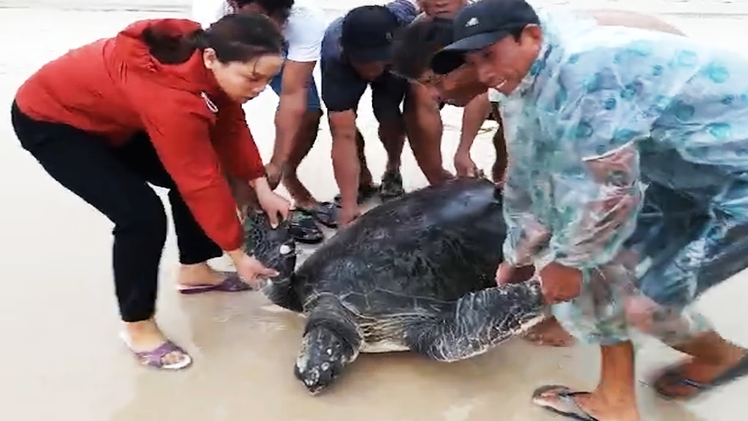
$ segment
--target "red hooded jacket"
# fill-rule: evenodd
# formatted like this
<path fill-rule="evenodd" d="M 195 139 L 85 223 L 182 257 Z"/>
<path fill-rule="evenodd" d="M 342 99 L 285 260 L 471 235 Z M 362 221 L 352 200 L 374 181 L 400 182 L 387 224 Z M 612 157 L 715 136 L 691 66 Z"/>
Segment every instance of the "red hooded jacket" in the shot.
<path fill-rule="evenodd" d="M 174 65 L 162 64 L 149 54 L 149 48 L 140 38 L 147 27 L 169 34 L 187 34 L 201 27 L 198 23 L 180 18 L 137 21 L 112 38 L 102 39 L 73 50 L 42 67 L 19 88 L 16 99 L 19 109 L 35 120 L 66 124 L 106 138 L 115 146 L 125 142 L 138 131 L 146 131 L 159 157 L 197 221 L 209 237 L 225 250 L 240 248 L 243 238 L 234 200 L 223 173 L 224 169 L 247 182 L 264 176 L 264 168 L 259 152 L 247 125 L 241 104 L 231 101 L 219 87 L 211 71 L 204 66 L 201 52 L 195 52 L 186 63 Z"/>

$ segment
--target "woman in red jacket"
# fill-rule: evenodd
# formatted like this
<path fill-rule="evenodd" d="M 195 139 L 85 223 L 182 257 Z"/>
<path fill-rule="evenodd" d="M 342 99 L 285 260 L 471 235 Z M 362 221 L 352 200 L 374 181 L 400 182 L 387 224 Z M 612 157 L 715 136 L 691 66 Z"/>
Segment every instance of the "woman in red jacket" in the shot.
<path fill-rule="evenodd" d="M 23 147 L 30 152 L 53 178 L 108 217 L 114 224 L 113 264 L 116 292 L 124 328 L 122 338 L 143 364 L 164 369 L 180 369 L 192 364 L 190 356 L 161 333 L 154 319 L 159 265 L 167 229 L 167 220 L 161 201 L 147 183 L 168 188 L 182 266 L 179 284 L 190 291 L 219 290 L 245 290 L 259 276 L 272 276 L 276 273 L 242 251 L 242 230 L 224 170 L 252 186 L 259 204 L 273 221 L 287 216 L 290 203 L 270 190 L 261 159 L 244 117 L 241 104 L 259 95 L 282 66 L 282 36 L 275 24 L 262 15 L 228 15 L 203 31 L 198 23 L 180 19 L 138 20 L 113 38 L 102 39 L 74 50 L 43 66 L 20 87 L 12 107 L 12 124 Z M 226 252 L 232 259 L 239 273 L 215 273 L 205 262 Z"/>

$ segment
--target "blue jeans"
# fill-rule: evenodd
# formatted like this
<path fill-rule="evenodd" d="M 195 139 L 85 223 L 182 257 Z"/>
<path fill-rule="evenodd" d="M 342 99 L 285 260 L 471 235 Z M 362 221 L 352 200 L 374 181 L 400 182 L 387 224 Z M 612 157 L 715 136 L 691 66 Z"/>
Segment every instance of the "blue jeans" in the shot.
<path fill-rule="evenodd" d="M 314 77 L 311 74 L 309 84 L 307 90 L 307 106 L 306 111 L 316 111 L 321 109 L 321 103 Z M 270 81 L 270 86 L 276 94 L 280 96 L 282 85 L 282 77 L 285 67 L 283 67 L 279 73 Z"/>

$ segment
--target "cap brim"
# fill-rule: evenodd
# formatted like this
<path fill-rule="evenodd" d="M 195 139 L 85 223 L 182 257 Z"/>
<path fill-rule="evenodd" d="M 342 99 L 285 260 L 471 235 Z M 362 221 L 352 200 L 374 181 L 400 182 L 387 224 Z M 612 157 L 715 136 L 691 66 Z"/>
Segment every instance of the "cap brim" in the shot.
<path fill-rule="evenodd" d="M 387 61 L 392 57 L 393 51 L 392 46 L 385 46 L 387 47 L 367 48 L 353 48 L 346 52 L 350 60 L 360 63 L 368 63 L 380 61 Z"/>
<path fill-rule="evenodd" d="M 445 47 L 431 58 L 431 69 L 438 74 L 447 74 L 464 64 L 464 55 L 467 53 L 480 50 L 497 42 L 509 35 L 509 31 L 497 31 L 493 32 L 483 33 L 473 35 L 455 42 Z"/>

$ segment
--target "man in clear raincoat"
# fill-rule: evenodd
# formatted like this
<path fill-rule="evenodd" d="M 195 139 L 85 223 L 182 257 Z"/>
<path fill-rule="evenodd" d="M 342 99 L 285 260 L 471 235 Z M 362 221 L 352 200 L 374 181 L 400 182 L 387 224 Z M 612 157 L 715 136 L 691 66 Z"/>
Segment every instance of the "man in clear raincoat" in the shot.
<path fill-rule="evenodd" d="M 639 421 L 634 388 L 634 353 L 629 329 L 642 331 L 691 356 L 687 361 L 662 371 L 653 382 L 658 394 L 673 398 L 688 398 L 748 374 L 748 351 L 724 340 L 691 305 L 701 293 L 748 267 L 748 77 L 748 59 L 675 35 L 629 28 L 598 25 L 590 18 L 559 10 L 547 11 L 520 0 L 483 0 L 465 7 L 455 19 L 454 43 L 435 55 L 431 62 L 434 72 L 444 75 L 466 62 L 474 67 L 481 82 L 501 92 L 509 161 L 504 190 L 504 212 L 509 231 L 504 247 L 506 259 L 497 272 L 498 282 L 505 282 L 520 267 L 534 264 L 546 297 L 560 323 L 579 340 L 602 346 L 601 380 L 594 392 L 576 392 L 561 386 L 543 386 L 533 395 L 536 403 L 561 415 L 580 420 Z"/>

